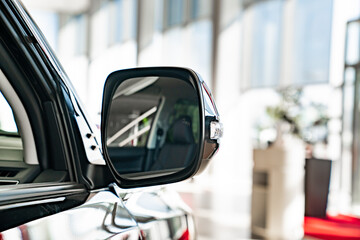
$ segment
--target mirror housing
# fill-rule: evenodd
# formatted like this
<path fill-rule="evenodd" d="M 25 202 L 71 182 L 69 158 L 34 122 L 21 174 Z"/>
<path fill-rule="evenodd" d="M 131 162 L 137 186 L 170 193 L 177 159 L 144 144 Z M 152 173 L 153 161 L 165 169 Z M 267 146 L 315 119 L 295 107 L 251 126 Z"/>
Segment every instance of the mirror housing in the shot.
<path fill-rule="evenodd" d="M 148 68 L 139 68 L 116 71 L 110 74 L 107 79 L 104 88 L 101 118 L 101 129 L 102 147 L 105 160 L 120 187 L 125 188 L 141 187 L 172 183 L 187 179 L 203 171 L 219 148 L 219 143 L 223 130 L 215 104 L 209 88 L 197 73 L 189 69 L 173 67 L 152 67 Z M 157 167 L 156 171 L 146 166 L 151 164 L 143 163 L 137 165 L 142 167 L 131 167 L 134 162 L 121 163 L 122 159 L 136 159 L 131 156 L 135 152 L 145 152 L 139 161 L 145 162 L 154 160 L 143 160 L 158 154 L 150 153 L 151 145 L 161 145 L 156 142 L 164 142 L 173 131 L 173 127 L 180 124 L 189 125 L 195 140 L 190 144 L 194 151 L 190 153 L 191 159 L 185 163 L 171 167 Z M 177 113 L 176 106 L 173 101 L 167 108 L 162 106 L 166 95 L 170 100 L 172 95 L 187 96 L 186 100 L 192 102 L 192 108 L 193 115 L 192 120 L 185 116 L 181 116 L 177 121 L 173 120 L 166 129 L 167 135 L 158 124 L 160 118 L 174 118 L 169 111 Z M 143 108 L 136 114 L 127 120 L 121 117 L 115 118 L 115 114 L 122 116 L 129 116 L 135 102 L 138 109 Z M 121 139 L 120 135 L 137 125 L 136 134 Z M 178 151 L 170 148 L 167 163 L 174 161 Z M 118 129 L 110 129 L 111 126 L 120 121 L 125 121 Z M 178 128 L 179 135 L 184 135 L 184 128 Z M 139 142 L 143 143 L 142 150 L 139 146 Z M 159 141 L 152 139 L 164 139 Z M 142 95 L 147 97 L 141 99 Z"/>

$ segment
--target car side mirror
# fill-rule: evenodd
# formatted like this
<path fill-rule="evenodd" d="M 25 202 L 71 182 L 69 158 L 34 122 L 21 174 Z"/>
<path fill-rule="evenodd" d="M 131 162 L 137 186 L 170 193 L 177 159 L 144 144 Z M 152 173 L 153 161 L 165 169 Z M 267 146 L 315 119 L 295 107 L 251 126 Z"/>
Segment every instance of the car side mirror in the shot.
<path fill-rule="evenodd" d="M 222 134 L 222 126 L 219 122 L 219 116 L 213 99 L 209 90 L 198 74 L 189 69 L 170 67 L 157 67 L 153 68 L 141 68 L 122 70 L 111 73 L 106 80 L 103 97 L 101 125 L 102 145 L 104 157 L 120 187 L 124 188 L 148 186 L 176 182 L 186 179 L 203 170 L 219 147 L 219 139 Z"/>

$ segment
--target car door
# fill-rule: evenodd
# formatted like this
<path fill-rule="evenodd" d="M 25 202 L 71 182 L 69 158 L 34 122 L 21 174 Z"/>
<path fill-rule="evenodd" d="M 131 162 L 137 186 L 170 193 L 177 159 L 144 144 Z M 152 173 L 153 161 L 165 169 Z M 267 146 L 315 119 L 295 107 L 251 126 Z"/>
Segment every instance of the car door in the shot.
<path fill-rule="evenodd" d="M 57 72 L 43 48 L 33 35 L 15 3 L 11 1 L 2 1 L 0 7 L 1 34 L 0 55 L 0 71 L 1 89 L 8 106 L 8 112 L 14 113 L 13 122 L 19 131 L 11 133 L 18 143 L 17 159 L 11 159 L 11 153 L 2 154 L 4 160 L 0 162 L 0 166 L 8 172 L 0 182 L 0 239 L 142 239 L 146 231 L 148 239 L 177 239 L 187 232 L 186 212 L 179 207 L 168 207 L 155 192 L 143 194 L 130 194 L 126 191 L 119 192 L 114 190 L 117 186 L 107 187 L 113 180 L 106 166 L 91 164 L 95 161 L 100 161 L 96 140 L 92 131 L 71 87 L 64 80 L 61 72 Z M 6 151 L 11 152 L 9 137 L 2 145 Z M 119 195 L 124 197 L 135 217 L 127 209 Z M 141 206 L 149 200 L 149 195 L 155 204 L 151 206 Z M 141 222 L 143 231 L 139 230 L 137 221 Z M 171 223 L 181 220 L 176 226 Z M 165 209 L 165 213 L 160 210 Z"/>
<path fill-rule="evenodd" d="M 0 90 L 12 113 L 16 131 L 3 131 L 1 143 L 1 153 L 0 168 L 2 173 L 0 177 L 0 231 L 15 227 L 27 222 L 72 208 L 85 202 L 89 195 L 90 183 L 83 178 L 78 167 L 75 163 L 80 161 L 81 152 L 74 147 L 80 143 L 71 131 L 74 127 L 71 122 L 70 111 L 67 107 L 65 98 L 60 98 L 66 91 L 66 87 L 60 81 L 39 43 L 29 29 L 16 4 L 11 1 L 0 1 Z M 11 122 L 8 113 L 4 121 Z"/>
<path fill-rule="evenodd" d="M 17 138 L 18 156 L 15 162 L 11 158 L 12 147 L 9 138 L 0 142 L 7 152 L 2 162 L 0 159 L 0 169 L 5 169 L 6 176 L 0 176 L 0 226 L 1 238 L 13 239 L 16 234 L 19 239 L 59 238 L 74 239 L 96 238 L 119 239 L 190 239 L 195 236 L 191 213 L 179 198 L 175 201 L 168 192 L 158 189 L 147 192 L 142 189 L 138 193 L 133 189 L 120 191 L 116 184 L 124 188 L 131 188 L 158 185 L 181 181 L 202 171 L 219 147 L 219 142 L 222 132 L 217 111 L 210 92 L 199 75 L 190 69 L 174 68 L 151 68 L 135 69 L 113 72 L 104 88 L 103 111 L 101 131 L 103 137 L 102 146 L 85 114 L 67 77 L 36 26 L 17 0 L 0 0 L 0 88 L 13 113 L 18 132 L 10 137 Z M 187 89 L 188 99 L 194 99 L 195 124 L 180 119 L 180 128 L 169 128 L 173 140 L 173 150 L 180 145 L 176 140 L 194 147 L 188 162 L 175 165 L 160 166 L 155 169 L 137 169 L 113 166 L 119 160 L 107 152 L 111 146 L 106 144 L 106 134 L 109 127 L 106 117 L 114 98 L 114 88 L 122 83 L 118 79 L 128 83 L 126 88 L 133 90 L 134 85 L 145 80 L 147 86 L 154 83 L 154 87 L 163 89 L 163 97 L 174 100 L 184 97 L 184 90 L 174 95 L 174 90 L 181 86 Z M 142 120 L 145 126 L 139 126 L 155 136 L 146 146 L 152 148 L 158 145 L 155 134 L 160 127 Z M 137 134 L 131 137 L 131 147 L 142 141 L 140 134 L 141 128 L 136 128 Z M 168 116 L 174 103 L 170 100 L 168 106 L 161 109 L 162 116 Z M 198 138 L 193 142 L 183 141 L 194 135 Z M 156 75 L 156 83 L 147 81 Z M 180 130 L 185 128 L 189 130 L 185 135 Z M 175 157 L 169 157 L 167 161 L 172 162 Z M 125 95 L 132 95 L 128 91 Z"/>
<path fill-rule="evenodd" d="M 26 223 L 20 226 L 4 231 L 0 234 L 0 239 L 24 239 L 28 240 L 49 239 L 75 239 L 79 240 L 84 239 L 122 239 L 135 240 L 142 239 L 141 233 L 136 222 L 125 208 L 122 202 L 117 195 L 110 191 L 102 191 L 90 194 L 85 204 L 67 211 Z"/>

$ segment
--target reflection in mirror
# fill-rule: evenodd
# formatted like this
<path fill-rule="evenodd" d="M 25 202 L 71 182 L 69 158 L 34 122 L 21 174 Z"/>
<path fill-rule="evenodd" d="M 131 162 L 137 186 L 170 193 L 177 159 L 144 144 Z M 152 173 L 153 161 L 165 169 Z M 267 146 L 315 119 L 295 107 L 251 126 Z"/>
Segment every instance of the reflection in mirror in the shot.
<path fill-rule="evenodd" d="M 180 171 L 192 163 L 199 147 L 200 129 L 200 107 L 196 91 L 192 84 L 188 81 L 174 78 L 150 76 L 146 77 L 127 79 L 120 84 L 113 95 L 106 125 L 107 136 L 106 140 L 108 153 L 113 165 L 123 178 L 134 179 L 167 175 Z"/>

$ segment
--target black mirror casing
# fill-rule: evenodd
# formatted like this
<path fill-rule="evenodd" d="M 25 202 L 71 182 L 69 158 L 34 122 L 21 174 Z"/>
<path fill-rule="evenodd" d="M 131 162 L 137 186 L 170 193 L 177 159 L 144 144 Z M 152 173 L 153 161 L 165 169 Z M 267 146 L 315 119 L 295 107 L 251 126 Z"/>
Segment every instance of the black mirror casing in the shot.
<path fill-rule="evenodd" d="M 213 102 L 213 111 L 209 110 L 207 99 L 211 98 L 208 88 L 204 88 L 204 83 L 198 74 L 189 69 L 173 67 L 152 67 L 148 68 L 139 68 L 116 71 L 110 74 L 107 79 L 104 88 L 102 108 L 101 119 L 101 125 L 102 147 L 105 160 L 117 182 L 120 187 L 125 188 L 144 187 L 149 186 L 172 183 L 184 180 L 193 176 L 197 173 L 202 171 L 208 163 L 210 159 L 218 149 L 219 145 L 218 140 L 211 140 L 208 135 L 210 131 L 207 126 L 209 121 L 213 120 L 218 121 L 218 114 L 215 106 Z M 199 140 L 197 144 L 197 148 L 194 159 L 191 164 L 176 172 L 167 175 L 153 176 L 147 176 L 145 173 L 139 177 L 131 179 L 125 177 L 117 171 L 109 155 L 107 141 L 108 137 L 107 124 L 109 118 L 111 106 L 115 92 L 121 83 L 130 79 L 139 78 L 154 77 L 152 76 L 180 79 L 190 83 L 196 92 L 199 111 L 199 131 L 198 129 Z M 209 112 L 214 112 L 214 116 L 209 116 Z"/>

